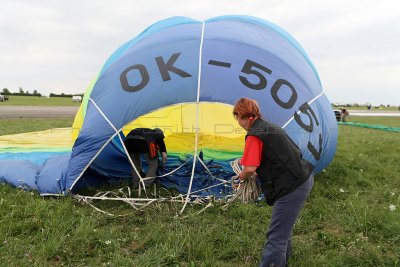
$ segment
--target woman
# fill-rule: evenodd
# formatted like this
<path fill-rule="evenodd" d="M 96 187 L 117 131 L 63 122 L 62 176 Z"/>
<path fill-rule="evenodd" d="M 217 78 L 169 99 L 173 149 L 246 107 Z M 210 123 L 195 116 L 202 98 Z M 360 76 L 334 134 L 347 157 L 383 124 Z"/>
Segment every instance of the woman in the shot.
<path fill-rule="evenodd" d="M 313 166 L 307 161 L 302 158 L 301 151 L 285 132 L 282 128 L 276 125 L 262 119 L 258 103 L 254 100 L 246 98 L 241 98 L 236 103 L 233 110 L 233 114 L 240 126 L 247 131 L 244 151 L 241 163 L 244 167 L 238 177 L 243 181 L 250 177 L 256 172 L 261 182 L 261 187 L 268 204 L 273 206 L 271 220 L 267 234 L 267 238 L 262 255 L 262 261 L 260 266 L 287 266 L 291 251 L 291 237 L 294 224 L 303 206 L 308 195 L 312 188 L 314 180 L 312 173 Z"/>

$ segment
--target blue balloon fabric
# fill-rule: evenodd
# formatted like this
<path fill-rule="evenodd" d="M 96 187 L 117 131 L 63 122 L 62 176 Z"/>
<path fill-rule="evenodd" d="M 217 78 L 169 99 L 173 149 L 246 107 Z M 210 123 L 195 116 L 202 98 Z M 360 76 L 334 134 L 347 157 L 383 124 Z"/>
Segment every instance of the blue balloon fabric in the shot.
<path fill-rule="evenodd" d="M 319 78 L 315 68 L 299 44 L 287 33 L 276 25 L 257 18 L 245 16 L 222 16 L 202 22 L 188 18 L 176 17 L 159 22 L 145 30 L 142 34 L 125 44 L 109 58 L 93 88 L 88 104 L 84 123 L 74 147 L 67 176 L 67 188 L 72 189 L 75 183 L 90 165 L 105 166 L 95 162 L 103 162 L 112 155 L 118 155 L 119 149 L 111 141 L 122 127 L 140 116 L 161 108 L 179 103 L 212 102 L 232 105 L 241 97 L 253 98 L 259 102 L 263 116 L 270 121 L 283 127 L 294 141 L 300 146 L 305 158 L 315 165 L 315 172 L 319 172 L 329 164 L 335 153 L 337 141 L 337 126 L 329 101 L 323 92 Z M 113 175 L 113 170 L 103 174 Z M 92 125 L 96 125 L 95 132 Z"/>
<path fill-rule="evenodd" d="M 79 185 L 79 181 L 95 174 L 116 179 L 130 176 L 130 165 L 125 154 L 121 152 L 119 136 L 123 139 L 120 130 L 126 125 L 141 116 L 162 108 L 181 103 L 219 103 L 233 105 L 241 97 L 256 99 L 260 105 L 263 117 L 283 128 L 303 152 L 303 157 L 311 162 L 315 167 L 314 172 L 319 172 L 331 162 L 335 154 L 337 142 L 337 124 L 329 101 L 323 91 L 316 69 L 298 42 L 280 27 L 261 19 L 248 16 L 222 16 L 202 21 L 180 16 L 161 21 L 151 26 L 135 38 L 129 41 L 114 52 L 105 63 L 89 95 L 83 124 L 69 159 L 62 157 L 50 160 L 52 165 L 60 164 L 56 176 L 63 179 L 48 185 L 40 183 L 40 191 L 45 192 L 55 192 L 60 185 L 62 190 L 73 191 Z M 52 169 L 44 168 L 39 177 L 50 177 Z M 168 185 L 168 177 L 161 181 Z"/>
<path fill-rule="evenodd" d="M 66 154 L 54 156 L 46 160 L 37 176 L 36 180 L 36 184 L 39 192 L 43 195 L 50 194 L 48 195 L 59 194 L 64 194 L 65 189 L 65 185 L 68 162 L 70 158 L 70 153 L 66 153 Z M 50 179 L 48 178 L 53 177 Z"/>
<path fill-rule="evenodd" d="M 37 190 L 36 181 L 36 177 L 40 169 L 40 166 L 28 161 L 24 160 L 17 160 L 11 159 L 13 160 L 2 160 L 0 166 L 0 182 L 6 182 L 13 186 L 24 189 L 30 189 Z"/>

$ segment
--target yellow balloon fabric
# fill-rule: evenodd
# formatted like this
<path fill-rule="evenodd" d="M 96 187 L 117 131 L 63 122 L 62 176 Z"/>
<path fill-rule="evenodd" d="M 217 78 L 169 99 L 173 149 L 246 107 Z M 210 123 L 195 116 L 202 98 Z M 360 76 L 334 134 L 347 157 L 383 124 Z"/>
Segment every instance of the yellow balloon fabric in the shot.
<path fill-rule="evenodd" d="M 222 159 L 230 159 L 234 157 L 240 157 L 243 150 L 245 132 L 238 124 L 232 114 L 233 106 L 221 103 L 200 102 L 202 103 L 184 103 L 159 109 L 138 118 L 123 127 L 122 131 L 125 136 L 133 129 L 138 128 L 159 128 L 163 130 L 165 137 L 165 141 L 168 149 L 168 153 L 180 154 L 185 153 L 193 154 L 195 146 L 195 139 L 196 129 L 198 129 L 198 149 L 203 151 L 205 158 Z M 83 113 L 83 105 L 81 105 L 72 127 L 72 134 L 74 142 L 77 137 L 84 118 Z M 196 106 L 198 106 L 198 114 L 196 114 Z M 198 117 L 198 123 L 195 122 Z"/>
<path fill-rule="evenodd" d="M 0 136 L 0 152 L 30 152 L 34 151 L 39 152 L 39 151 L 54 152 L 70 151 L 72 147 L 73 143 L 70 137 L 71 133 L 71 128 L 54 128 L 48 130 L 36 132 L 32 132 L 17 134 Z"/>

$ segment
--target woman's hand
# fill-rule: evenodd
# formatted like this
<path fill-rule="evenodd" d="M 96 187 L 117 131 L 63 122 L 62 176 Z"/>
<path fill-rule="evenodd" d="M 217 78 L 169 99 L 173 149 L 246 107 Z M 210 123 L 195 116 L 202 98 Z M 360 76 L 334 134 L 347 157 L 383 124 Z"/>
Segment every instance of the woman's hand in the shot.
<path fill-rule="evenodd" d="M 257 168 L 256 166 L 245 166 L 241 172 L 239 174 L 239 178 L 242 182 L 243 181 L 252 176 L 255 172 Z"/>

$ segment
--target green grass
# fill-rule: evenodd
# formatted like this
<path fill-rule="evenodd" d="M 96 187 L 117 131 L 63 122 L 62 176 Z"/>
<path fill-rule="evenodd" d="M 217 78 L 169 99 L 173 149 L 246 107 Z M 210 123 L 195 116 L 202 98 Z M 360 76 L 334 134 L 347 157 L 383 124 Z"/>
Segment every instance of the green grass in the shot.
<path fill-rule="evenodd" d="M 72 118 L 55 118 L 51 119 L 39 118 L 35 119 L 27 118 L 2 118 L 0 121 L 0 136 L 3 135 L 13 134 L 20 133 L 38 131 L 54 128 L 58 128 L 71 127 L 74 119 Z"/>
<path fill-rule="evenodd" d="M 33 96 L 18 96 L 10 95 L 8 101 L 0 102 L 0 106 L 10 105 L 25 106 L 78 106 L 81 104 L 72 102 L 72 98 L 66 97 L 53 97 L 49 98 Z"/>
<path fill-rule="evenodd" d="M 111 213 L 127 215 L 120 217 L 109 217 L 69 197 L 61 198 L 43 198 L 34 193 L 22 191 L 0 184 L 0 265 L 11 266 L 180 266 L 257 266 L 271 213 L 270 207 L 262 203 L 250 205 L 237 204 L 224 211 L 217 205 L 198 215 L 201 206 L 188 207 L 183 218 L 176 215 L 182 207 L 178 204 L 157 204 L 142 212 L 134 212 L 127 204 L 111 202 L 96 202 L 97 206 Z M 400 134 L 343 125 L 339 128 L 339 143 L 335 159 L 327 169 L 316 176 L 315 186 L 296 225 L 293 238 L 294 252 L 290 266 L 400 266 L 400 163 Z M 398 208 L 394 211 L 389 210 L 390 204 Z"/>
<path fill-rule="evenodd" d="M 367 123 L 367 124 L 376 125 L 381 125 L 393 127 L 400 127 L 400 117 L 378 116 L 349 116 L 347 119 L 348 122 Z"/>

